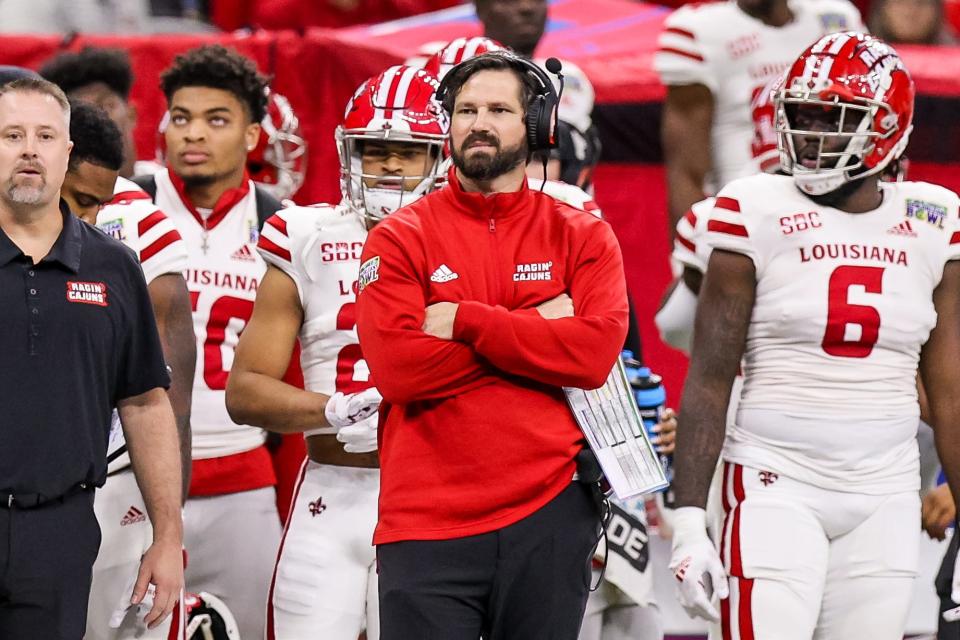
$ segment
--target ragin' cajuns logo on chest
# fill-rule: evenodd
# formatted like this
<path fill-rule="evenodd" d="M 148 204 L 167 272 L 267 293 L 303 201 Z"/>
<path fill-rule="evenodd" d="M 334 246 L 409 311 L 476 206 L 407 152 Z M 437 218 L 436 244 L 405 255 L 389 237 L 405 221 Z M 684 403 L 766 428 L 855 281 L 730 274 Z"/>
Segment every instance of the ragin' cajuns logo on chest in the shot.
<path fill-rule="evenodd" d="M 548 281 L 552 280 L 552 275 L 553 261 L 545 262 L 523 263 L 515 265 L 515 271 L 512 278 L 514 282 L 533 281 Z"/>
<path fill-rule="evenodd" d="M 68 302 L 87 304 L 104 307 L 108 306 L 107 291 L 107 285 L 102 282 L 93 282 L 67 281 L 66 286 L 66 298 Z"/>

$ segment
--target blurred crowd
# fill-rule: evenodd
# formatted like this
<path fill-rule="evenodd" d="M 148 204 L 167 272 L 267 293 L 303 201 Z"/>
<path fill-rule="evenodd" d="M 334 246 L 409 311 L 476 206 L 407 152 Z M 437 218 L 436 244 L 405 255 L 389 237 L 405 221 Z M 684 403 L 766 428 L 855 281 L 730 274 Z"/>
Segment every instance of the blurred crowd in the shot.
<path fill-rule="evenodd" d="M 238 29 L 287 29 L 300 30 L 310 27 L 336 28 L 360 24 L 373 24 L 439 10 L 463 4 L 459 0 L 93 0 L 3 0 L 4 19 L 0 26 L 0 33 L 135 33 L 232 31 Z M 864 16 L 871 32 L 893 43 L 947 45 L 956 43 L 956 33 L 960 27 L 960 3 L 956 0 L 863 0 L 854 3 Z M 658 3 L 673 7 L 685 4 L 680 0 L 665 0 Z M 514 5 L 507 0 L 493 0 L 490 4 Z"/>

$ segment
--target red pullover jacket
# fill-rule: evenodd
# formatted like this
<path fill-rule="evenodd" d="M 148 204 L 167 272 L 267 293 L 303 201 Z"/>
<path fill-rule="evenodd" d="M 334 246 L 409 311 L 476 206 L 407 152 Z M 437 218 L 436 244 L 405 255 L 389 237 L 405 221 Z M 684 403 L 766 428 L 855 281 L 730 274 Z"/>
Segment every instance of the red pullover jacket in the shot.
<path fill-rule="evenodd" d="M 381 489 L 375 543 L 456 538 L 492 531 L 517 522 L 549 502 L 570 484 L 584 439 L 567 406 L 561 386 L 595 388 L 603 384 L 622 347 L 628 322 L 625 279 L 619 245 L 608 223 L 523 186 L 521 191 L 488 196 L 464 192 L 452 170 L 446 187 L 389 216 L 371 231 L 363 251 L 357 307 L 358 336 L 375 384 L 385 399 L 380 415 Z M 443 301 L 459 303 L 453 341 L 437 339 L 422 332 L 426 306 Z M 565 292 L 574 302 L 575 318 L 544 320 L 534 307 Z"/>

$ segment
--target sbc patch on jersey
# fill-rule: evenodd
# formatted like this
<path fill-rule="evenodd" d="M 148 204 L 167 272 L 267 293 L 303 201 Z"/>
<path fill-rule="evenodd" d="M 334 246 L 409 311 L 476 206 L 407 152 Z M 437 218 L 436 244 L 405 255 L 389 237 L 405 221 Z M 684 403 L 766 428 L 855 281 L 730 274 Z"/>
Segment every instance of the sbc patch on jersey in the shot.
<path fill-rule="evenodd" d="M 379 276 L 380 256 L 374 256 L 361 264 L 359 271 L 359 279 L 358 284 L 360 293 L 367 286 L 378 280 Z"/>

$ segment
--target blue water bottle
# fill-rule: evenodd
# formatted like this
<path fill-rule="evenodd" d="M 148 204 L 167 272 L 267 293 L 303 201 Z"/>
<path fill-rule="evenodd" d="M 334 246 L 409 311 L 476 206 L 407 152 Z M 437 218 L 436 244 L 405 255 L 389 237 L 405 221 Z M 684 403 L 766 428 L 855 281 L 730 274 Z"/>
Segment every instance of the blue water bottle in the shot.
<path fill-rule="evenodd" d="M 633 390 L 639 413 L 648 434 L 652 439 L 658 435 L 652 430 L 660 421 L 666 405 L 666 391 L 660 376 L 651 372 L 649 368 L 641 365 L 634 357 L 633 351 L 623 350 L 622 357 L 629 382 Z M 663 468 L 668 482 L 672 482 L 672 455 L 657 455 Z"/>

